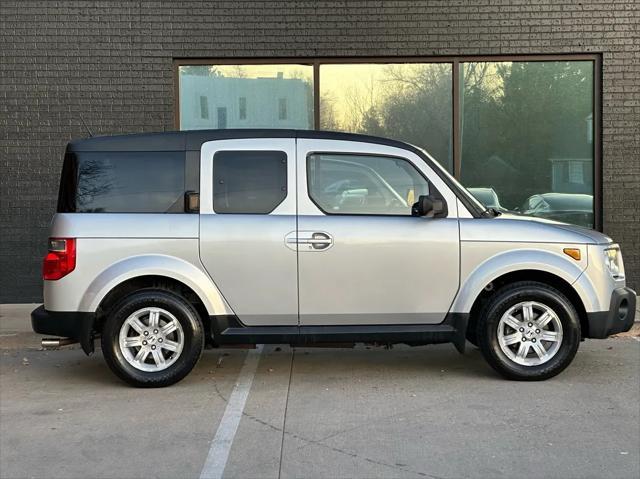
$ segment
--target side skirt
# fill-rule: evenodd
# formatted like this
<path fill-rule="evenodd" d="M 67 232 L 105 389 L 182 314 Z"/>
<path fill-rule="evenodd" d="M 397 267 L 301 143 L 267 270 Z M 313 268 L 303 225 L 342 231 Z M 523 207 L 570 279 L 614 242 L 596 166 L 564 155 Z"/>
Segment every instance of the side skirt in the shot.
<path fill-rule="evenodd" d="M 231 344 L 288 344 L 300 346 L 328 343 L 369 343 L 421 345 L 452 342 L 460 353 L 465 352 L 465 339 L 468 315 L 463 313 L 449 313 L 441 324 L 362 325 L 300 326 L 245 326 L 234 316 L 211 316 L 212 337 L 217 345 Z"/>

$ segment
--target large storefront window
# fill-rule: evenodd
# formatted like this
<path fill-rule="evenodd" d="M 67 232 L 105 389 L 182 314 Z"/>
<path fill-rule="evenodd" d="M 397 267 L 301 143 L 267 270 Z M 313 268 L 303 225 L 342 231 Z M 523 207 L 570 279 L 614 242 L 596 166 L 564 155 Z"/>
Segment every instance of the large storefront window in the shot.
<path fill-rule="evenodd" d="M 362 133 L 402 140 L 423 148 L 458 178 L 486 206 L 598 228 L 601 205 L 593 202 L 600 176 L 595 176 L 599 163 L 597 94 L 594 83 L 598 57 L 572 55 L 556 57 L 519 57 L 502 59 L 457 57 L 432 59 L 382 59 L 375 61 L 306 60 L 282 64 L 191 64 L 178 62 L 179 108 L 176 125 L 181 129 L 224 128 L 277 128 L 316 129 Z"/>
<path fill-rule="evenodd" d="M 313 128 L 313 67 L 308 65 L 183 65 L 179 67 L 180 105 L 180 129 L 285 128 L 308 129 Z"/>
<path fill-rule="evenodd" d="M 460 64 L 460 94 L 461 182 L 483 201 L 489 193 L 499 205 L 490 205 L 529 214 L 590 227 L 594 227 L 593 191 L 593 62 L 549 62 L 537 61 L 533 62 L 466 62 Z"/>
<path fill-rule="evenodd" d="M 453 173 L 452 138 L 452 65 L 448 63 L 432 64 L 337 64 L 320 66 L 320 128 L 324 130 L 346 131 L 386 137 L 402 140 L 424 148 Z"/>

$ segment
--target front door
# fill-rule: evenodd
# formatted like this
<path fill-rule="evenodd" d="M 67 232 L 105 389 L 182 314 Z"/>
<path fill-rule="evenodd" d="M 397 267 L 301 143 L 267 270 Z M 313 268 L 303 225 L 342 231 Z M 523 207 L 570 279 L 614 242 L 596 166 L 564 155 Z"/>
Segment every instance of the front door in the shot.
<path fill-rule="evenodd" d="M 394 147 L 345 141 L 298 139 L 298 253 L 300 325 L 435 324 L 442 322 L 458 290 L 459 278 L 459 237 L 455 198 L 442 182 L 417 155 Z M 411 217 L 411 207 L 420 195 L 428 194 L 431 188 L 437 188 L 448 203 L 449 216 L 445 218 Z"/>
<path fill-rule="evenodd" d="M 295 248 L 286 247 L 285 238 L 296 234 L 296 189 L 295 138 L 275 139 L 245 139 L 213 141 L 204 144 L 201 151 L 200 206 L 200 252 L 201 260 L 212 279 L 241 322 L 248 326 L 285 325 L 296 326 L 298 321 L 297 261 Z"/>

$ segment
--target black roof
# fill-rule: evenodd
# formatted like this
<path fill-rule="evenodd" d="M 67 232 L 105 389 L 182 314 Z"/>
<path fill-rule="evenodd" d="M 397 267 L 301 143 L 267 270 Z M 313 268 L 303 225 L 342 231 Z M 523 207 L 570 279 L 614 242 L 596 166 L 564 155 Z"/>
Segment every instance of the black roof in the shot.
<path fill-rule="evenodd" d="M 92 137 L 70 142 L 68 146 L 70 151 L 187 151 L 199 150 L 204 142 L 216 140 L 233 139 L 264 138 L 296 138 L 329 139 L 366 142 L 398 147 L 415 151 L 415 147 L 400 141 L 378 137 L 349 133 L 311 130 L 273 129 L 221 129 L 219 130 L 198 130 L 132 134 L 124 135 Z"/>

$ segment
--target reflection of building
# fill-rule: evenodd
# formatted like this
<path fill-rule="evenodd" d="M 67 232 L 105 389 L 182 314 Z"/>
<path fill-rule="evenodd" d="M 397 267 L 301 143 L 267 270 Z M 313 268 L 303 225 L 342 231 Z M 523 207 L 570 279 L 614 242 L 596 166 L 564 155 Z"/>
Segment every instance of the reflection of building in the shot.
<path fill-rule="evenodd" d="M 552 180 L 551 191 L 565 193 L 578 193 L 593 194 L 593 183 L 592 176 L 593 167 L 591 158 L 553 158 L 549 160 L 552 165 Z"/>
<path fill-rule="evenodd" d="M 593 142 L 593 114 L 591 113 L 586 118 L 585 117 L 587 142 L 590 144 L 594 143 Z"/>
<path fill-rule="evenodd" d="M 183 95 L 180 106 L 180 116 L 183 129 L 227 128 L 227 126 L 253 128 L 271 128 L 276 125 L 282 128 L 295 128 L 308 123 L 310 107 L 308 103 L 310 99 L 309 85 L 301 79 L 284 79 L 281 72 L 274 78 L 230 78 L 222 76 L 183 75 L 180 79 Z"/>

